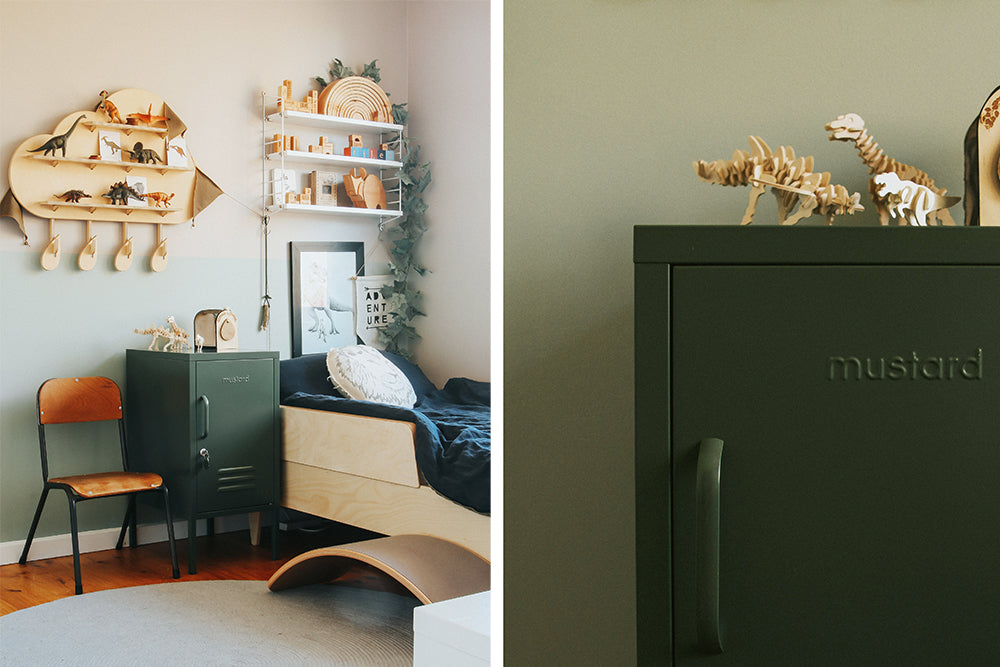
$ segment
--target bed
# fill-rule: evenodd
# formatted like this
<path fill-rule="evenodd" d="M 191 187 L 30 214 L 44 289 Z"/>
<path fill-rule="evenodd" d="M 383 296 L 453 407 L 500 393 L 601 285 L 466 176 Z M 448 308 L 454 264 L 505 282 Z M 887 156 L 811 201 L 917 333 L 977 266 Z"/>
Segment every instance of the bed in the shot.
<path fill-rule="evenodd" d="M 280 377 L 282 424 L 282 506 L 386 535 L 411 534 L 429 535 L 454 542 L 490 559 L 490 384 L 454 377 L 439 390 L 418 367 L 398 355 L 374 351 L 396 371 L 396 379 L 412 389 L 415 406 L 408 406 L 345 397 L 341 391 L 356 395 L 325 354 L 312 354 L 281 361 Z M 359 350 L 372 356 L 374 347 Z M 339 391 L 330 376 L 343 388 Z"/>

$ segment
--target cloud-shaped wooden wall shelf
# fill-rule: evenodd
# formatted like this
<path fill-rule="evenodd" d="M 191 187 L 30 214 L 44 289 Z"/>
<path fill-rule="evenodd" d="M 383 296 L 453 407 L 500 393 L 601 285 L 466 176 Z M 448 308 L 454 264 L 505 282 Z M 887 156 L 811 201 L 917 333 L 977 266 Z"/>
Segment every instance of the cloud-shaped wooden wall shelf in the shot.
<path fill-rule="evenodd" d="M 113 265 L 123 271 L 131 265 L 133 250 L 128 223 L 156 224 L 158 241 L 150 260 L 154 272 L 166 267 L 167 249 L 162 226 L 186 223 L 223 192 L 196 166 L 184 139 L 185 125 L 161 98 L 147 91 L 127 88 L 109 95 L 103 91 L 95 111 L 74 111 L 57 124 L 52 133 L 30 137 L 18 146 L 11 159 L 9 179 L 12 193 L 5 198 L 3 214 L 14 218 L 24 231 L 20 208 L 51 222 L 49 240 L 40 262 L 47 271 L 59 264 L 59 235 L 55 233 L 56 220 L 84 221 L 87 225 L 87 242 L 80 252 L 79 265 L 83 271 L 94 267 L 97 251 L 97 236 L 91 231 L 91 222 L 120 222 L 122 242 Z M 11 195 L 19 206 L 10 201 Z"/>

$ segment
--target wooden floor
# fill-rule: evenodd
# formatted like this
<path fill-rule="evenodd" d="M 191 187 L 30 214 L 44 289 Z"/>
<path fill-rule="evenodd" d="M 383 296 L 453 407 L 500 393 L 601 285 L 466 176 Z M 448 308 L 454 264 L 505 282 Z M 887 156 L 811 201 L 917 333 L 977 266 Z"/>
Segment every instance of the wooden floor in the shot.
<path fill-rule="evenodd" d="M 176 542 L 181 579 L 172 579 L 168 544 L 164 542 L 136 547 L 81 554 L 81 568 L 84 593 L 88 592 L 177 581 L 214 580 L 266 580 L 287 560 L 312 549 L 367 539 L 378 535 L 338 524 L 333 524 L 324 530 L 316 532 L 281 531 L 279 541 L 279 560 L 271 560 L 270 530 L 262 530 L 261 546 L 251 546 L 248 531 L 242 531 L 197 537 L 197 574 L 192 575 L 187 572 L 187 539 Z M 44 560 L 29 561 L 23 566 L 17 563 L 0 566 L 0 615 L 74 595 L 74 577 L 72 555 Z M 355 574 L 359 584 L 391 591 L 395 582 L 375 581 L 381 577 L 377 572 L 360 572 Z"/>

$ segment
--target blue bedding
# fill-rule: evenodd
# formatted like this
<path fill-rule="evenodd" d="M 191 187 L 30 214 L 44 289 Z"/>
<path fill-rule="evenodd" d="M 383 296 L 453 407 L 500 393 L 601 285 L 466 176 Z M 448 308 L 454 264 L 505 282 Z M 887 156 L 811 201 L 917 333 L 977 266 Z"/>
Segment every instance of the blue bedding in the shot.
<path fill-rule="evenodd" d="M 324 410 L 412 422 L 416 427 L 415 438 L 416 461 L 429 485 L 447 498 L 482 513 L 490 513 L 490 476 L 491 442 L 490 384 L 465 378 L 451 378 L 440 391 L 422 375 L 417 367 L 400 358 L 383 353 L 409 377 L 417 395 L 417 404 L 411 409 L 338 397 L 326 376 L 325 355 L 309 355 L 281 362 L 281 401 L 283 405 Z M 307 357 L 321 357 L 322 370 L 309 372 L 319 360 Z M 300 382 L 298 375 L 308 376 L 307 380 Z"/>

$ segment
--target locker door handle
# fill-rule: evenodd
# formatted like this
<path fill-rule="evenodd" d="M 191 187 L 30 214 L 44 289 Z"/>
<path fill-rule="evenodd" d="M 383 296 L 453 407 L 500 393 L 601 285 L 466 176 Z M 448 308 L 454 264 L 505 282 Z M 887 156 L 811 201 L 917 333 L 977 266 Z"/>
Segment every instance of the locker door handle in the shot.
<path fill-rule="evenodd" d="M 719 598 L 720 487 L 723 441 L 716 438 L 706 438 L 700 442 L 697 465 L 696 490 L 696 614 L 698 646 L 703 652 L 716 654 L 722 652 Z"/>
<path fill-rule="evenodd" d="M 209 433 L 209 398 L 205 395 L 201 395 L 197 400 L 198 404 L 203 406 L 202 414 L 203 416 L 203 429 L 198 439 L 204 439 L 208 437 Z"/>

